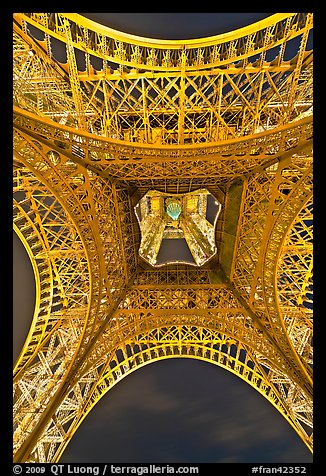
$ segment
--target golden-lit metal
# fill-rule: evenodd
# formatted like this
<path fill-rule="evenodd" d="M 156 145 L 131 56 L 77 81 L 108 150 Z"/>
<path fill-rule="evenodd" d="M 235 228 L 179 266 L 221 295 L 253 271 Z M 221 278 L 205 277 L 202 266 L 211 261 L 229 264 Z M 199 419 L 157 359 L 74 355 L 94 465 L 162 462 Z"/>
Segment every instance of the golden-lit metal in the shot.
<path fill-rule="evenodd" d="M 184 194 L 168 194 L 153 190 L 144 195 L 135 207 L 135 212 L 137 216 L 141 232 L 141 240 L 139 248 L 139 255 L 152 266 L 160 266 L 168 264 L 182 263 L 197 266 L 202 266 L 217 253 L 215 238 L 215 224 L 221 209 L 221 205 L 216 200 L 205 188 Z M 172 254 L 170 239 L 178 240 L 176 254 Z M 162 257 L 164 247 L 170 251 L 167 256 Z M 213 203 L 208 201 L 213 199 Z"/>
<path fill-rule="evenodd" d="M 54 13 L 14 13 L 14 117 L 14 226 L 32 261 L 36 285 L 36 305 L 30 332 L 14 367 L 14 460 L 18 462 L 57 462 L 80 424 L 98 401 L 122 378 L 148 363 L 172 357 L 195 358 L 219 365 L 243 379 L 276 407 L 312 452 L 312 84 L 311 13 L 280 13 L 233 32 L 202 39 L 170 41 L 141 38 L 104 27 L 76 14 Z M 170 199 L 169 219 L 175 226 L 188 205 L 183 198 L 205 188 L 221 207 L 215 229 L 216 254 L 198 267 L 180 263 L 154 267 L 140 257 L 141 233 L 134 207 L 152 190 Z M 200 228 L 209 232 L 208 221 Z M 204 244 L 199 232 L 196 238 Z"/>

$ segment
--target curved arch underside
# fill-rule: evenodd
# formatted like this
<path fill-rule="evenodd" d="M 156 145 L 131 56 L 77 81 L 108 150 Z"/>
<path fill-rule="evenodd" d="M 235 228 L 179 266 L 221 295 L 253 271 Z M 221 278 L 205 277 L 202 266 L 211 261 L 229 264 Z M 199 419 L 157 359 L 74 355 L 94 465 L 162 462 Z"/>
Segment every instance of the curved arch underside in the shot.
<path fill-rule="evenodd" d="M 85 18 L 74 14 L 18 14 L 14 15 L 15 86 L 14 91 L 15 104 L 22 108 L 79 130 L 132 143 L 174 145 L 212 143 L 249 135 L 285 124 L 306 113 L 311 106 L 312 66 L 312 53 L 308 48 L 309 34 L 312 28 L 312 14 L 277 14 L 261 22 L 230 35 L 224 35 L 192 44 L 190 40 L 164 45 L 133 40 L 121 33 L 116 36 L 112 31 L 100 31 Z M 55 59 L 54 39 L 66 52 L 67 60 L 62 64 Z M 30 26 L 38 29 L 43 40 L 39 40 L 30 33 Z M 96 70 L 92 64 L 94 57 L 101 62 Z M 41 89 L 35 87 L 35 78 L 42 84 Z M 285 54 L 291 60 L 284 61 Z M 43 82 L 41 78 L 50 78 Z"/>
<path fill-rule="evenodd" d="M 169 320 L 165 318 L 166 326 L 158 328 L 151 327 L 151 331 L 125 338 L 123 345 L 116 348 L 101 367 L 97 383 L 87 400 L 81 414 L 75 416 L 76 424 L 72 424 L 74 433 L 86 416 L 100 399 L 117 383 L 134 371 L 146 365 L 163 359 L 180 357 L 199 359 L 219 366 L 235 374 L 254 388 L 270 402 L 282 414 L 298 433 L 305 443 L 309 445 L 309 437 L 306 431 L 306 418 L 310 411 L 306 408 L 307 412 L 293 414 L 284 403 L 277 382 L 278 371 L 265 360 L 263 366 L 250 347 L 242 344 L 234 338 L 211 329 L 193 325 L 179 324 L 168 326 Z M 67 421 L 67 408 L 64 402 L 58 410 L 57 418 Z M 67 444 L 67 439 L 53 456 L 54 460 L 58 461 Z M 53 425 L 48 434 L 58 439 L 57 429 Z M 296 388 L 295 392 L 300 393 L 296 397 L 299 401 L 304 398 L 300 389 Z M 189 319 L 182 319 L 178 316 L 171 320 L 177 322 L 187 322 Z M 68 398 L 72 399 L 77 389 L 75 387 Z M 92 371 L 83 378 L 92 378 Z M 49 450 L 45 446 L 44 451 Z"/>
<path fill-rule="evenodd" d="M 15 367 L 14 456 L 16 462 L 56 462 L 85 417 L 110 388 L 139 367 L 158 360 L 173 357 L 197 358 L 218 365 L 245 380 L 279 410 L 307 446 L 312 449 L 312 80 L 312 54 L 306 48 L 312 24 L 312 14 L 280 14 L 229 37 L 210 38 L 209 42 L 190 43 L 180 52 L 179 45 L 149 44 L 101 31 L 73 14 L 16 14 L 14 25 L 14 222 L 33 263 L 38 297 L 31 329 Z M 173 264 L 156 270 L 144 262 L 138 254 L 140 239 L 134 206 L 150 188 L 170 193 L 182 193 L 206 187 L 222 204 L 215 235 L 218 253 L 201 268 Z M 101 71 L 79 71 L 75 50 L 83 49 L 86 60 L 93 53 L 106 61 Z M 65 43 L 69 66 L 60 65 L 51 54 L 51 38 L 58 38 Z M 299 50 L 290 62 L 283 59 L 289 40 L 299 40 Z M 28 30 L 29 23 L 44 33 L 44 41 L 36 40 Z M 277 47 L 277 61 L 267 61 L 266 53 Z M 105 37 L 108 50 L 99 51 Z"/>

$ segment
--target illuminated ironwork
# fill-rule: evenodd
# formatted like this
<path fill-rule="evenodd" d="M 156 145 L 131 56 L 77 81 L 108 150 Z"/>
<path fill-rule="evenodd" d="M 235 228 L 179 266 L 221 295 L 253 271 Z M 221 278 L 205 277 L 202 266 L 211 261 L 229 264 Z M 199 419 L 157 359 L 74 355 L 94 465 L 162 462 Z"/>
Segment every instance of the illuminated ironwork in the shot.
<path fill-rule="evenodd" d="M 56 462 L 92 407 L 120 380 L 142 366 L 161 359 L 179 357 L 201 359 L 223 367 L 244 380 L 275 406 L 312 451 L 312 84 L 311 13 L 286 13 L 273 15 L 260 22 L 223 35 L 195 40 L 170 41 L 139 38 L 106 28 L 76 14 L 54 13 L 15 13 L 14 18 L 14 227 L 32 259 L 36 285 L 36 306 L 30 332 L 14 368 L 14 460 L 18 462 Z M 154 228 L 171 243 L 184 235 L 195 263 L 176 262 L 157 267 L 159 238 L 154 244 Z M 204 211 L 208 193 L 219 203 L 218 219 L 210 221 Z M 157 195 L 157 222 L 146 209 L 145 197 Z M 56 60 L 58 43 L 63 45 L 68 64 Z M 154 222 L 143 227 L 144 220 Z"/>
<path fill-rule="evenodd" d="M 172 196 L 158 191 L 149 191 L 134 208 L 139 222 L 142 236 L 138 254 L 153 266 L 161 266 L 166 264 L 179 263 L 201 266 L 216 254 L 217 249 L 215 241 L 215 226 L 221 207 L 214 197 L 205 189 L 201 189 L 185 194 Z"/>

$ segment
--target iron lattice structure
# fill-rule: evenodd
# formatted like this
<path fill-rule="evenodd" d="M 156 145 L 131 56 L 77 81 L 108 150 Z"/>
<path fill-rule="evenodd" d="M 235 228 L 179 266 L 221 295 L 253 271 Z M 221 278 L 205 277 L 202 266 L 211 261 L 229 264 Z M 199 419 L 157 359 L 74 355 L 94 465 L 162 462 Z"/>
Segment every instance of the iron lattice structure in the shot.
<path fill-rule="evenodd" d="M 57 462 L 78 427 L 100 398 L 126 375 L 149 363 L 172 357 L 186 357 L 204 360 L 227 369 L 251 385 L 278 409 L 308 447 L 312 449 L 312 61 L 311 45 L 312 13 L 275 14 L 262 21 L 230 33 L 197 40 L 167 41 L 134 37 L 102 26 L 76 14 L 48 13 L 14 14 L 14 213 L 14 227 L 30 256 L 36 280 L 36 305 L 30 332 L 14 368 L 14 460 L 18 462 Z M 185 193 L 205 188 L 215 196 L 222 207 L 215 230 L 218 253 L 202 267 L 172 264 L 155 269 L 139 257 L 140 230 L 133 208 L 147 192 Z"/>

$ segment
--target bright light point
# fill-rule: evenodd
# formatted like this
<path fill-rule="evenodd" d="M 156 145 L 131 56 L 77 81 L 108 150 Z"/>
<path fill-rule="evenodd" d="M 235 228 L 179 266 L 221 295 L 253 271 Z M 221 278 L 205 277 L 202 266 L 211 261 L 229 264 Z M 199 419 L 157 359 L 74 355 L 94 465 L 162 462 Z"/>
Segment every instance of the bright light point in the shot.
<path fill-rule="evenodd" d="M 173 201 L 168 204 L 166 208 L 167 213 L 172 219 L 173 220 L 178 220 L 182 210 L 182 208 L 179 202 Z"/>

